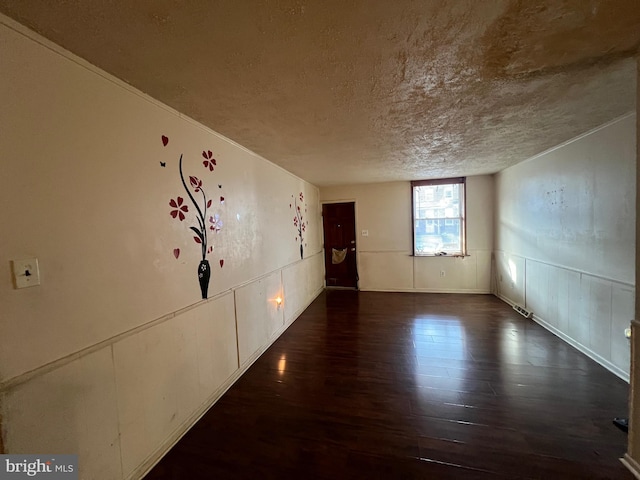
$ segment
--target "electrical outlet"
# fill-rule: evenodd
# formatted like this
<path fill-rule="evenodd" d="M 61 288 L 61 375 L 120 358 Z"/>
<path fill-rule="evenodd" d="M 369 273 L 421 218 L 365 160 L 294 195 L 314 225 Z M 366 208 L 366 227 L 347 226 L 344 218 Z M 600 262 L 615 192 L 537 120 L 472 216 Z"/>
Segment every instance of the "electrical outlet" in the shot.
<path fill-rule="evenodd" d="M 363 237 L 367 237 L 369 234 L 368 230 L 363 229 L 361 232 L 361 234 Z"/>
<path fill-rule="evenodd" d="M 445 272 L 446 271 L 442 270 L 440 272 L 440 277 L 445 277 Z"/>
<path fill-rule="evenodd" d="M 37 258 L 27 258 L 29 259 L 12 260 L 12 269 L 15 286 L 16 289 L 19 289 L 33 286 L 40 285 L 40 280 L 38 262 Z"/>

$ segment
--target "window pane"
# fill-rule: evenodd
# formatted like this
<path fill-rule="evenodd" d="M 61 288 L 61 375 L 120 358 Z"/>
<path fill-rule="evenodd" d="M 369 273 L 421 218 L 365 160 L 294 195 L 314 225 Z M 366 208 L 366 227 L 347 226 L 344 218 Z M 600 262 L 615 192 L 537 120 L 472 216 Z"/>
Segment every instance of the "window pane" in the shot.
<path fill-rule="evenodd" d="M 463 203 L 464 195 L 464 183 L 456 183 L 448 184 L 444 183 L 437 185 L 417 185 L 413 187 L 414 209 L 413 215 L 414 221 L 414 243 L 415 249 L 414 254 L 419 255 L 454 254 L 464 253 L 462 239 L 464 231 L 462 213 L 464 209 Z"/>
<path fill-rule="evenodd" d="M 460 191 L 463 184 L 455 184 L 451 185 L 418 186 L 414 187 L 414 206 L 415 212 L 427 212 L 427 216 L 439 218 L 447 216 L 458 216 L 460 209 Z"/>
<path fill-rule="evenodd" d="M 461 253 L 461 236 L 460 219 L 441 219 L 431 223 L 426 220 L 416 220 L 415 225 L 415 254 L 434 254 L 443 252 L 452 253 L 450 252 Z"/>

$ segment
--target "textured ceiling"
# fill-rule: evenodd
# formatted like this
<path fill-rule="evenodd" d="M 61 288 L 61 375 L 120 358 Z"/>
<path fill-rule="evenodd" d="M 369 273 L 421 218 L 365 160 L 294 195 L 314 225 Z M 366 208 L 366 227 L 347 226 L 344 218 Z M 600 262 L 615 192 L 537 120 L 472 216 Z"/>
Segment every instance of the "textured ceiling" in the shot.
<path fill-rule="evenodd" d="M 155 98 L 319 186 L 491 173 L 523 160 L 623 114 L 635 110 L 635 56 L 640 42 L 640 2 L 636 0 L 461 1 L 361 0 L 135 0 L 0 0 L 0 11 Z"/>

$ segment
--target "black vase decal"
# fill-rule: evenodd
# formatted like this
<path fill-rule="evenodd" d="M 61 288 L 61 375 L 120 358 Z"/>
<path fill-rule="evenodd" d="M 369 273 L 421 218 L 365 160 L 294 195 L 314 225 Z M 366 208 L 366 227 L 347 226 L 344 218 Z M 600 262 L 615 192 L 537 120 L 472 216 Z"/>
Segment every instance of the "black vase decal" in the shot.
<path fill-rule="evenodd" d="M 300 258 L 303 259 L 304 251 L 303 243 L 306 230 L 308 223 L 305 219 L 307 210 L 304 201 L 304 196 L 301 191 L 298 197 L 291 195 L 292 200 L 289 206 L 294 210 L 293 224 L 297 231 L 296 241 L 300 241 Z M 304 207 L 304 212 L 302 208 L 302 207 Z M 300 205 L 297 203 L 300 202 Z"/>
<path fill-rule="evenodd" d="M 206 299 L 208 294 L 208 290 L 209 282 L 211 274 L 210 265 L 208 260 L 203 260 L 199 262 L 198 271 L 198 278 L 202 295 L 202 299 Z"/>

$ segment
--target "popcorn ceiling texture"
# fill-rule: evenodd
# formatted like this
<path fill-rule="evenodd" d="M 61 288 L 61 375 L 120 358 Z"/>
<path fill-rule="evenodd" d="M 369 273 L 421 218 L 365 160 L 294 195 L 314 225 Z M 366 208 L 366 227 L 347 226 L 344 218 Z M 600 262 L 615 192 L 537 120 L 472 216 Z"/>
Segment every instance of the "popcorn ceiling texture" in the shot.
<path fill-rule="evenodd" d="M 635 109 L 636 59 L 640 37 L 640 8 L 637 0 L 451 1 L 292 0 L 194 1 L 156 0 L 71 0 L 56 2 L 45 0 L 0 0 L 0 11 L 146 93 L 318 186 L 494 173 Z"/>

